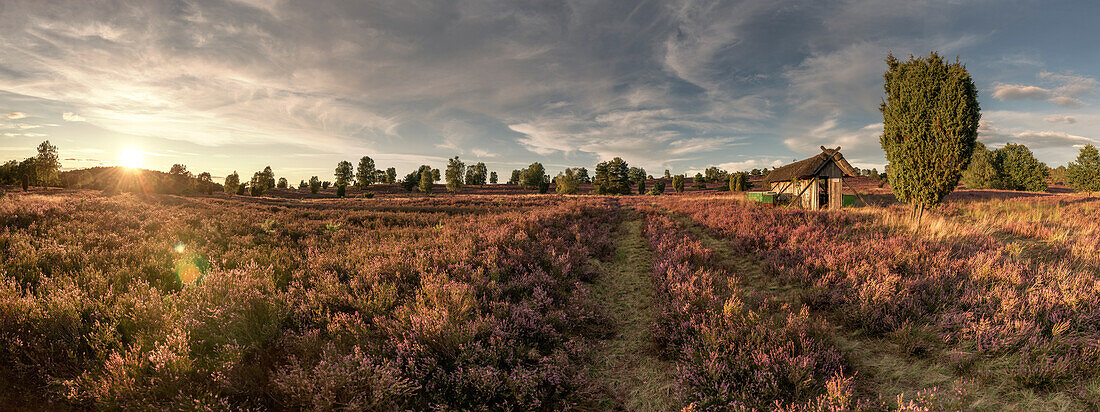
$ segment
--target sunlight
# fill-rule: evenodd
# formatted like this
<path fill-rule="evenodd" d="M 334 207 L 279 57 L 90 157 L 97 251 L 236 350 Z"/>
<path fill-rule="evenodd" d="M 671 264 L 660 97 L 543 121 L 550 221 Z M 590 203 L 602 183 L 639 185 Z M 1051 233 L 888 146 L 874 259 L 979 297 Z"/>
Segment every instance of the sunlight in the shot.
<path fill-rule="evenodd" d="M 143 164 L 143 150 L 133 147 L 129 147 L 122 151 L 119 156 L 119 163 L 126 168 L 135 169 L 141 167 Z"/>

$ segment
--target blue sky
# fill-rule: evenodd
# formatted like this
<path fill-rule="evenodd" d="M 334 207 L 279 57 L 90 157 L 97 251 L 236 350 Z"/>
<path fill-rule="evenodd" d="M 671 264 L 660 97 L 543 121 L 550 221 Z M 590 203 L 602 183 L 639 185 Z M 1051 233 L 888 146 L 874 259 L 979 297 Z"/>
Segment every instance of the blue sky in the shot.
<path fill-rule="evenodd" d="M 397 167 L 401 176 L 424 162 L 440 168 L 454 154 L 468 163 L 482 161 L 501 174 L 538 160 L 552 172 L 620 156 L 654 174 L 692 172 L 713 165 L 733 170 L 776 165 L 815 154 L 820 146 L 839 146 L 854 166 L 881 167 L 885 162 L 879 143 L 883 60 L 890 51 L 902 57 L 936 50 L 965 62 L 978 87 L 983 119 L 979 139 L 994 147 L 1010 142 L 1024 143 L 1051 166 L 1071 161 L 1082 144 L 1100 142 L 1098 1 L 562 1 L 215 1 L 53 2 L 4 0 L 0 2 L 0 159 L 25 158 L 46 138 L 59 147 L 65 168 L 115 164 L 125 148 L 141 148 L 147 168 L 166 170 L 174 162 L 221 177 L 234 170 L 247 175 L 268 165 L 293 182 L 314 175 L 330 178 L 337 162 L 369 155 L 382 167 Z"/>

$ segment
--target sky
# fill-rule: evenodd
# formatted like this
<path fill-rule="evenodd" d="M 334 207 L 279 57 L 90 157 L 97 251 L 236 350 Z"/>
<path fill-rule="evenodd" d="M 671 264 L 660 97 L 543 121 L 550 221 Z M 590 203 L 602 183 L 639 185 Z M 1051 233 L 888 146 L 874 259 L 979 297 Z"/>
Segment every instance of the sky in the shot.
<path fill-rule="evenodd" d="M 368 156 L 403 175 L 423 163 L 442 168 L 456 154 L 469 165 L 481 161 L 502 175 L 538 160 L 553 174 L 566 167 L 587 166 L 618 156 L 652 174 L 694 172 L 714 165 L 732 171 L 776 166 L 819 153 L 821 146 L 838 147 L 855 167 L 882 169 L 886 159 L 877 138 L 881 132 L 882 77 L 888 52 L 903 58 L 935 51 L 966 64 L 978 88 L 982 114 L 979 140 L 994 148 L 1009 142 L 1025 144 L 1052 167 L 1072 161 L 1083 144 L 1100 142 L 1100 45 L 1100 1 L 884 1 L 772 0 L 750 1 L 417 1 L 36 1 L 0 0 L 0 159 L 20 159 L 33 155 L 36 144 L 47 139 L 58 147 L 64 169 L 118 164 L 124 150 L 143 152 L 145 168 L 167 170 L 174 162 L 221 177 L 235 170 L 246 176 L 267 166 L 293 182 L 315 175 L 330 179 L 337 162 Z"/>

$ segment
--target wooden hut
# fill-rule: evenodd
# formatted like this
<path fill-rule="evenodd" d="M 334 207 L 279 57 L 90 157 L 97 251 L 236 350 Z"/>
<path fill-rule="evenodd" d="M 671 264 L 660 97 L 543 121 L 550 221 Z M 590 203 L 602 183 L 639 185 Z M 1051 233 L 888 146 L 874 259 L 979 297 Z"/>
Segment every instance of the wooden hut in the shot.
<path fill-rule="evenodd" d="M 843 204 L 843 196 L 842 191 L 844 178 L 858 176 L 858 172 L 847 162 L 839 151 L 840 147 L 829 149 L 821 146 L 822 153 L 810 158 L 777 168 L 770 172 L 764 180 L 770 190 L 781 196 L 785 194 L 799 198 L 803 207 L 812 210 L 818 210 L 824 207 L 840 209 Z"/>

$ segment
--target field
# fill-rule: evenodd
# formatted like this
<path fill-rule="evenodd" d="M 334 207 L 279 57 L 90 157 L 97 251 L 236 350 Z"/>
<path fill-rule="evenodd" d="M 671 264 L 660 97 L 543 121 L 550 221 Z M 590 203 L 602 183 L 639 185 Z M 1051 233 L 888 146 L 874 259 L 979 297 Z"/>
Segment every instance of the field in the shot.
<path fill-rule="evenodd" d="M 890 204 L 887 189 L 858 186 L 876 206 L 817 212 L 748 204 L 743 194 L 710 190 L 658 196 L 558 196 L 495 187 L 473 188 L 464 194 L 409 195 L 397 188 L 380 187 L 373 198 L 336 199 L 278 190 L 270 197 L 105 194 L 94 190 L 10 191 L 0 202 L 0 404 L 27 409 L 155 409 L 552 410 L 852 410 L 1089 410 L 1100 404 L 1100 199 L 1058 193 L 1022 196 L 992 191 L 957 191 L 914 232 L 904 205 Z"/>

